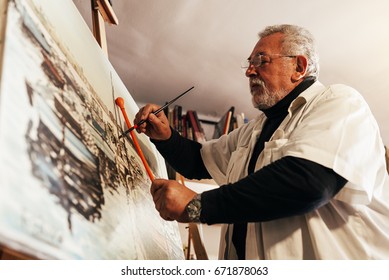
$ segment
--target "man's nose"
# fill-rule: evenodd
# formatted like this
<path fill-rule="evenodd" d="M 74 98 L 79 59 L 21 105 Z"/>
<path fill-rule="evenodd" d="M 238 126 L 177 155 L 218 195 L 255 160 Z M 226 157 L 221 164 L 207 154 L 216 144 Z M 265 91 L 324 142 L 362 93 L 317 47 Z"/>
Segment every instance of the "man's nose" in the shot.
<path fill-rule="evenodd" d="M 255 67 L 251 64 L 250 64 L 245 73 L 246 77 L 251 77 L 256 76 L 259 74 L 256 71 Z"/>

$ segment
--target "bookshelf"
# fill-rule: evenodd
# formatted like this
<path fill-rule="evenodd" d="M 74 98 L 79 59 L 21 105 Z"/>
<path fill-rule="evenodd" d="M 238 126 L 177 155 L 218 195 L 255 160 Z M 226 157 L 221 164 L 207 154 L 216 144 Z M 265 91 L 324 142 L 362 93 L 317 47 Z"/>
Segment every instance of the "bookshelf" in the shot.
<path fill-rule="evenodd" d="M 227 134 L 237 127 L 237 123 L 234 114 L 234 106 L 230 107 L 221 118 L 213 118 L 201 116 L 197 111 L 189 108 L 186 111 L 181 105 L 177 104 L 165 109 L 164 112 L 168 119 L 171 127 L 184 137 L 198 142 L 203 143 L 208 140 L 219 138 L 223 134 Z M 167 163 L 168 179 L 177 179 L 176 171 Z"/>
<path fill-rule="evenodd" d="M 171 108 L 167 108 L 165 112 L 171 126 L 183 136 L 187 138 L 201 143 L 208 140 L 219 138 L 223 134 L 229 133 L 238 126 L 237 120 L 241 118 L 234 117 L 234 106 L 230 107 L 220 119 L 218 118 L 207 119 L 200 116 L 196 110 L 188 109 L 185 111 L 181 105 L 175 105 Z"/>

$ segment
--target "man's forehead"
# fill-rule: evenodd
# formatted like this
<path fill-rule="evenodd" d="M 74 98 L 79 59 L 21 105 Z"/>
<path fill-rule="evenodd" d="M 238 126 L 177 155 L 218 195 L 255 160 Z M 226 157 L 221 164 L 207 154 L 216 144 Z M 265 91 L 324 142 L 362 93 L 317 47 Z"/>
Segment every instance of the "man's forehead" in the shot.
<path fill-rule="evenodd" d="M 257 43 L 253 50 L 252 54 L 263 54 L 270 53 L 281 50 L 281 42 L 282 34 L 280 33 L 276 33 L 271 35 L 261 38 Z"/>
<path fill-rule="evenodd" d="M 275 33 L 270 35 L 269 35 L 260 39 L 257 44 L 257 45 L 270 46 L 276 47 L 281 45 L 281 42 L 283 35 L 282 33 Z"/>

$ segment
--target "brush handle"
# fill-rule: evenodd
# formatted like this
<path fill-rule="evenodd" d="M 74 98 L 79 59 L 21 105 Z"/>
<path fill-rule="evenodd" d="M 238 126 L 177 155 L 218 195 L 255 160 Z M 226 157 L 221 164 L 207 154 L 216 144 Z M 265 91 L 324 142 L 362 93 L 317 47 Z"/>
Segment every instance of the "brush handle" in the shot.
<path fill-rule="evenodd" d="M 173 103 L 188 92 L 194 88 L 194 86 L 193 86 L 178 96 L 161 107 L 152 113 L 155 115 L 156 115 L 162 111 Z M 128 129 L 127 131 L 123 132 L 123 134 L 118 137 L 120 138 L 124 136 L 130 132 L 137 128 L 141 125 L 147 121 L 148 120 L 142 120 L 136 124 Z"/>
<path fill-rule="evenodd" d="M 135 146 L 135 148 L 142 161 L 142 162 L 151 181 L 154 181 L 154 176 L 146 160 L 139 144 L 137 140 L 136 136 L 132 130 L 131 129 L 130 134 Z M 126 110 L 125 112 L 124 102 L 123 98 L 119 97 L 115 99 L 115 101 L 116 105 L 120 108 L 123 116 L 125 120 L 127 127 L 132 127 L 127 115 Z"/>

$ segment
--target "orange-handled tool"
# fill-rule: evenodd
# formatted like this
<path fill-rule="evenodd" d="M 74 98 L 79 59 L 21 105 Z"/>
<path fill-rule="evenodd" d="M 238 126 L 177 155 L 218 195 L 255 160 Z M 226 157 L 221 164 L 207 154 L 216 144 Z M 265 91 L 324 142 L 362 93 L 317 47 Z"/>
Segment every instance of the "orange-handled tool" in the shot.
<path fill-rule="evenodd" d="M 137 152 L 140 157 L 148 175 L 151 181 L 154 181 L 154 176 L 146 160 L 138 142 L 136 136 L 133 131 L 130 131 L 130 134 L 135 146 Z M 123 98 L 119 97 L 115 99 L 115 101 L 116 105 L 120 108 L 127 126 L 129 128 L 133 127 L 132 126 L 128 118 L 126 111 L 125 112 L 124 102 Z"/>

